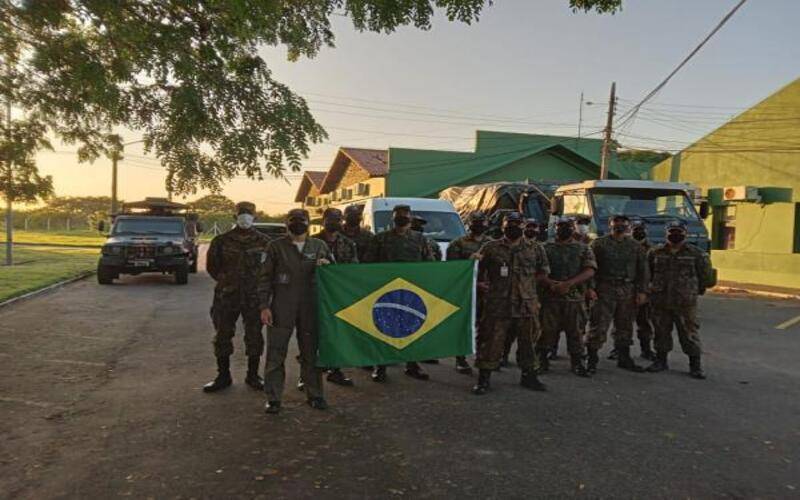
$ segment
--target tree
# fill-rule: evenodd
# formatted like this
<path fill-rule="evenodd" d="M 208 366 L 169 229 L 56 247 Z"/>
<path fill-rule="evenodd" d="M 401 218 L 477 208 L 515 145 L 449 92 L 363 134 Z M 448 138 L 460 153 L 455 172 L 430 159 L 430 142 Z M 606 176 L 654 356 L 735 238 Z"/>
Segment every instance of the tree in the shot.
<path fill-rule="evenodd" d="M 202 213 L 213 212 L 232 214 L 235 209 L 235 203 L 226 196 L 218 194 L 210 194 L 202 197 L 188 204 L 195 210 Z"/>
<path fill-rule="evenodd" d="M 474 22 L 490 0 L 318 0 L 216 2 L 192 0 L 126 0 L 111 2 L 83 0 L 0 0 L 0 50 L 6 70 L 0 81 L 0 94 L 25 110 L 28 117 L 65 142 L 79 145 L 79 160 L 90 160 L 113 153 L 114 127 L 125 126 L 142 132 L 146 151 L 156 154 L 167 171 L 167 191 L 176 194 L 191 193 L 202 187 L 217 192 L 224 182 L 240 174 L 259 179 L 269 175 L 280 176 L 287 170 L 298 170 L 312 143 L 323 140 L 327 135 L 310 113 L 305 101 L 286 86 L 274 80 L 265 60 L 257 52 L 261 45 L 286 45 L 290 59 L 315 56 L 322 47 L 335 45 L 330 19 L 334 15 L 348 16 L 358 30 L 389 33 L 406 24 L 428 30 L 436 8 L 450 21 Z M 622 0 L 568 0 L 573 11 L 616 12 Z"/>

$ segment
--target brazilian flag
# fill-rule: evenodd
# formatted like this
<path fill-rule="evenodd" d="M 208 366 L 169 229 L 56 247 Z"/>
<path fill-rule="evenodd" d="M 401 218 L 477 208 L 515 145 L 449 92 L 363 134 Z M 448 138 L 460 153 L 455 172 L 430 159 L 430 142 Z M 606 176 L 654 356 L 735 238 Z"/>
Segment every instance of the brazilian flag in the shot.
<path fill-rule="evenodd" d="M 474 261 L 360 264 L 345 264 L 321 266 L 317 269 L 319 330 L 320 334 L 318 365 L 324 367 L 352 367 L 434 359 L 471 354 L 474 349 L 474 310 L 475 270 Z"/>

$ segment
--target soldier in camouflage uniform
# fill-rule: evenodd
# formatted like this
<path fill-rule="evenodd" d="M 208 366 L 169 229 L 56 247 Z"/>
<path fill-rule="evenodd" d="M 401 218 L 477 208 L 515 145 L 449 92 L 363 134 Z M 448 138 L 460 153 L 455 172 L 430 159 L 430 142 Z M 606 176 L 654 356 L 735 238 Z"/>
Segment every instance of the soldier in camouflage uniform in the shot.
<path fill-rule="evenodd" d="M 374 235 L 371 231 L 361 227 L 363 206 L 354 205 L 350 205 L 345 208 L 344 214 L 345 220 L 342 230 L 343 234 L 356 243 L 358 260 L 362 261 L 365 254 Z"/>
<path fill-rule="evenodd" d="M 230 371 L 230 357 L 234 350 L 232 340 L 235 334 L 237 321 L 240 315 L 243 319 L 248 370 L 245 382 L 251 387 L 258 390 L 263 389 L 263 383 L 259 375 L 259 365 L 264 347 L 257 292 L 258 273 L 265 260 L 269 239 L 253 227 L 255 204 L 243 202 L 236 205 L 236 227 L 214 238 L 207 253 L 206 271 L 216 281 L 211 316 L 216 333 L 213 342 L 217 363 L 218 375 L 214 380 L 203 387 L 204 392 L 215 392 L 229 387 L 232 383 Z"/>
<path fill-rule="evenodd" d="M 537 281 L 545 278 L 549 271 L 547 258 L 543 248 L 539 243 L 526 240 L 523 235 L 523 216 L 517 212 L 509 212 L 503 222 L 503 238 L 486 243 L 480 253 L 478 284 L 485 294 L 486 306 L 479 324 L 476 367 L 480 370 L 478 382 L 472 390 L 475 395 L 483 395 L 489 390 L 491 373 L 499 366 L 503 352 L 506 336 L 510 330 L 516 330 L 519 349 L 518 363 L 522 371 L 520 384 L 528 389 L 542 391 L 547 388 L 537 378 L 537 361 L 533 348 L 540 334 L 538 317 L 539 307 L 536 291 Z"/>
<path fill-rule="evenodd" d="M 637 306 L 647 301 L 646 290 L 648 282 L 648 273 L 645 254 L 640 244 L 629 236 L 630 220 L 626 215 L 614 215 L 610 220 L 611 233 L 593 241 L 590 247 L 594 253 L 598 266 L 596 275 L 590 286 L 590 297 L 596 299 L 590 318 L 589 333 L 587 339 L 588 361 L 587 370 L 591 373 L 595 373 L 598 360 L 598 351 L 606 341 L 608 331 L 613 320 L 614 326 L 614 343 L 618 354 L 617 367 L 640 373 L 644 369 L 636 364 L 630 356 L 633 325 Z"/>
<path fill-rule="evenodd" d="M 327 208 L 323 214 L 323 230 L 311 236 L 325 242 L 332 254 L 334 263 L 343 264 L 347 264 L 358 263 L 357 250 L 356 243 L 341 233 L 342 223 L 342 214 L 341 210 L 334 208 Z M 328 370 L 327 380 L 332 383 L 343 386 L 354 386 L 353 380 L 349 378 L 338 368 L 332 368 Z"/>
<path fill-rule="evenodd" d="M 674 324 L 683 352 L 689 357 L 691 377 L 704 380 L 706 377 L 701 365 L 702 348 L 699 336 L 697 314 L 697 297 L 704 294 L 711 272 L 710 263 L 703 251 L 686 242 L 687 230 L 685 223 L 676 221 L 667 225 L 667 242 L 651 250 L 648 256 L 648 261 L 652 276 L 650 290 L 655 330 L 656 361 L 646 369 L 650 372 L 660 372 L 668 369 L 667 356 L 673 347 L 672 330 Z"/>
<path fill-rule="evenodd" d="M 655 361 L 655 354 L 652 348 L 652 344 L 654 333 L 651 316 L 652 302 L 648 302 L 638 307 L 636 319 L 637 335 L 640 345 L 641 357 L 651 361 Z M 647 228 L 644 221 L 638 220 L 632 224 L 632 238 L 640 243 L 645 253 L 647 255 L 653 246 L 648 239 Z"/>
<path fill-rule="evenodd" d="M 363 261 L 368 263 L 391 262 L 410 262 L 431 261 L 435 260 L 429 244 L 425 237 L 420 233 L 411 229 L 412 215 L 410 205 L 398 205 L 393 208 L 393 227 L 376 235 L 371 241 Z M 407 362 L 405 371 L 406 375 L 419 380 L 428 380 L 429 377 L 416 362 Z M 386 381 L 386 366 L 376 366 L 372 374 L 372 380 L 381 384 Z"/>
<path fill-rule="evenodd" d="M 446 253 L 446 261 L 459 260 L 476 259 L 482 246 L 491 239 L 486 234 L 488 227 L 486 215 L 482 211 L 477 211 L 469 215 L 469 233 L 465 236 L 453 240 L 448 247 Z M 465 356 L 458 356 L 456 359 L 456 369 L 460 374 L 472 375 L 472 369 L 467 361 Z M 483 307 L 483 294 L 478 291 L 476 299 L 476 318 L 480 318 Z"/>
<path fill-rule="evenodd" d="M 280 412 L 285 379 L 285 362 L 292 333 L 296 330 L 300 351 L 301 372 L 308 404 L 313 408 L 322 410 L 328 407 L 323 395 L 322 371 L 315 366 L 318 341 L 315 270 L 318 265 L 330 264 L 332 257 L 327 245 L 322 240 L 308 237 L 309 215 L 304 209 L 292 209 L 287 216 L 288 234 L 271 242 L 267 249 L 267 257 L 258 284 L 258 291 L 262 322 L 267 325 L 267 355 L 264 382 L 264 387 L 267 397 L 266 412 L 273 414 Z"/>
<path fill-rule="evenodd" d="M 573 373 L 579 376 L 586 377 L 588 373 L 583 363 L 584 346 L 583 339 L 586 312 L 585 305 L 586 282 L 593 277 L 597 266 L 593 252 L 587 245 L 573 240 L 574 220 L 568 217 L 563 217 L 556 222 L 556 232 L 555 241 L 546 243 L 545 249 L 550 267 L 550 277 L 543 282 L 541 319 L 542 325 L 542 335 L 537 346 L 541 373 L 548 371 L 549 365 L 548 355 L 560 336 L 562 330 L 565 334 Z"/>
<path fill-rule="evenodd" d="M 424 235 L 424 228 L 427 222 L 424 218 L 414 215 L 412 218 L 412 222 L 411 229 L 422 234 L 428 243 L 431 252 L 435 261 L 441 261 L 443 258 L 441 248 L 434 239 Z"/>

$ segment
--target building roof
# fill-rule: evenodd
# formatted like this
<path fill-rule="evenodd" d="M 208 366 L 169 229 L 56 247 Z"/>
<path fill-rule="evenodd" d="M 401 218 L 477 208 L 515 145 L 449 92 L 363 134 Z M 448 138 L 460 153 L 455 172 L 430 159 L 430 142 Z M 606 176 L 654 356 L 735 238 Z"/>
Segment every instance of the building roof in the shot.
<path fill-rule="evenodd" d="M 382 177 L 388 174 L 388 150 L 340 147 L 331 167 L 327 173 L 320 189 L 321 193 L 327 193 L 335 189 L 345 172 L 351 162 L 361 168 L 371 177 Z"/>
<path fill-rule="evenodd" d="M 328 172 L 323 171 L 305 171 L 296 195 L 295 202 L 303 202 L 313 186 L 320 190 L 323 181 Z"/>

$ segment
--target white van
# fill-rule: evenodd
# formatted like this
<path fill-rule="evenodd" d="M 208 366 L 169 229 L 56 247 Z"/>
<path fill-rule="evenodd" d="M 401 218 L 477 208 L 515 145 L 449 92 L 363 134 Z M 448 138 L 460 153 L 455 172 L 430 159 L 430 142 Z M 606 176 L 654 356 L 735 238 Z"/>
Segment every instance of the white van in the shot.
<path fill-rule="evenodd" d="M 421 217 L 427 221 L 424 234 L 437 242 L 441 249 L 443 257 L 450 242 L 466 234 L 465 228 L 458 214 L 451 203 L 445 200 L 424 198 L 409 198 L 387 197 L 383 198 L 370 198 L 353 204 L 356 205 L 363 205 L 363 225 L 377 234 L 392 227 L 392 210 L 397 205 L 410 205 L 413 214 Z"/>

